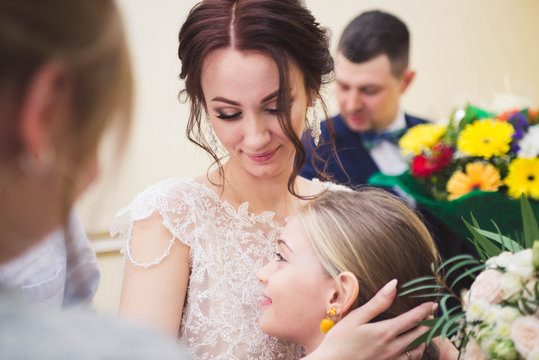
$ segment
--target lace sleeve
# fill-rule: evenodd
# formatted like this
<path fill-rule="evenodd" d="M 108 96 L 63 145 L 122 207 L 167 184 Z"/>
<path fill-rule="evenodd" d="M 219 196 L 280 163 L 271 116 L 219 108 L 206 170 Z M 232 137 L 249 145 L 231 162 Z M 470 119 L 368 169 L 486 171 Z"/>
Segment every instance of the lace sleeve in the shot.
<path fill-rule="evenodd" d="M 118 212 L 112 222 L 110 228 L 111 237 L 117 237 L 125 242 L 122 253 L 133 265 L 147 268 L 161 263 L 169 254 L 176 240 L 179 240 L 191 247 L 194 235 L 194 230 L 196 203 L 195 205 L 196 196 L 193 196 L 190 186 L 191 179 L 170 179 L 151 186 L 137 196 L 129 205 Z M 151 262 L 142 263 L 133 258 L 131 250 L 131 242 L 134 225 L 136 221 L 146 219 L 157 213 L 162 219 L 162 226 L 168 230 L 172 235 L 167 246 L 162 254 Z"/>

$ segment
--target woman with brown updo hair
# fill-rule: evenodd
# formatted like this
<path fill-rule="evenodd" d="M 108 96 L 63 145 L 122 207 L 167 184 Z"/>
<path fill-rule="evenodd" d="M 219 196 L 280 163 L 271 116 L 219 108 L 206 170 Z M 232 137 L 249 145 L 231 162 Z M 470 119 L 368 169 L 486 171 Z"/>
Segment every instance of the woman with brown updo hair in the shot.
<path fill-rule="evenodd" d="M 187 137 L 208 152 L 215 161 L 217 167 L 196 178 L 167 180 L 152 186 L 136 197 L 128 207 L 120 211 L 110 231 L 126 239 L 125 255 L 127 259 L 120 303 L 120 313 L 155 325 L 181 340 L 196 359 L 295 359 L 303 356 L 303 349 L 297 344 L 280 341 L 261 332 L 258 326 L 260 314 L 261 287 L 256 278 L 256 271 L 272 258 L 277 234 L 287 218 L 303 204 L 327 189 L 329 184 L 310 181 L 297 176 L 306 156 L 300 137 L 307 125 L 307 112 L 317 102 L 325 109 L 319 90 L 333 70 L 327 31 L 321 27 L 299 0 L 204 0 L 193 7 L 180 30 L 178 55 L 182 63 L 180 77 L 185 80 L 185 89 L 181 94 L 189 99 L 191 110 L 187 126 Z M 399 336 L 411 328 L 431 310 L 433 304 L 427 304 L 394 323 L 365 328 L 360 325 L 391 302 L 395 288 L 390 288 L 371 304 L 370 311 L 365 308 L 334 331 L 334 338 L 310 356 L 331 356 L 335 358 L 402 358 L 404 348 L 424 329 L 418 329 Z M 387 326 L 399 331 L 383 338 L 377 335 L 387 332 Z"/>

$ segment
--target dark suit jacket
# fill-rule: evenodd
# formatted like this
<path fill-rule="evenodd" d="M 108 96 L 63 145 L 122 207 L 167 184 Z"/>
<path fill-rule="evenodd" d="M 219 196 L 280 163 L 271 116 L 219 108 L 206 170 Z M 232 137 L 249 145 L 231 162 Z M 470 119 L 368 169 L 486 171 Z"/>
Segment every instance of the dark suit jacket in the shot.
<path fill-rule="evenodd" d="M 321 129 L 320 146 L 316 151 L 314 162 L 314 167 L 312 162 L 314 145 L 310 131 L 306 131 L 303 138 L 307 153 L 306 161 L 300 174 L 303 177 L 310 179 L 317 177 L 323 179 L 319 172 L 323 169 L 326 174 L 331 176 L 335 182 L 352 187 L 368 183 L 368 177 L 380 171 L 369 153 L 363 146 L 360 134 L 349 129 L 341 116 L 337 115 L 332 119 L 335 136 L 335 144 L 336 150 L 343 168 L 339 165 L 332 147 L 327 122 L 321 122 Z M 465 241 L 452 232 L 441 220 L 424 210 L 418 209 L 422 214 L 425 223 L 436 242 L 441 255 L 445 259 L 465 252 L 476 255 L 473 248 L 467 245 Z M 406 129 L 428 121 L 405 114 Z M 392 189 L 386 188 L 390 192 L 397 195 Z M 471 284 L 463 283 L 465 287 Z M 346 174 L 342 169 L 346 169 Z"/>
<path fill-rule="evenodd" d="M 360 134 L 349 129 L 341 116 L 337 115 L 332 119 L 335 136 L 335 141 L 336 151 L 341 162 L 342 168 L 335 156 L 332 147 L 327 122 L 321 122 L 321 128 L 322 134 L 320 138 L 321 145 L 315 153 L 321 158 L 315 157 L 314 166 L 312 161 L 314 144 L 309 130 L 305 133 L 303 140 L 307 151 L 307 155 L 305 163 L 300 174 L 303 177 L 310 179 L 317 177 L 321 178 L 318 173 L 325 168 L 325 173 L 331 176 L 335 182 L 352 186 L 362 184 L 366 184 L 369 177 L 375 173 L 379 172 L 379 169 L 367 150 L 363 146 Z M 405 114 L 406 129 L 419 124 L 427 123 L 426 120 L 410 116 Z M 346 174 L 342 169 L 346 169 Z"/>

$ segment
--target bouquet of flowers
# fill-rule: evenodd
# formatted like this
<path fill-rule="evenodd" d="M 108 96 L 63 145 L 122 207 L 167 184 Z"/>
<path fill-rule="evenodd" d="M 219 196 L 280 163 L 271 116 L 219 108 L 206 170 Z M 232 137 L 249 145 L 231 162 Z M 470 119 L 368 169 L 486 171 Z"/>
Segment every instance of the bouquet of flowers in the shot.
<path fill-rule="evenodd" d="M 400 295 L 410 294 L 423 289 L 433 289 L 435 293 L 419 296 L 440 295 L 440 303 L 443 314 L 440 318 L 423 322 L 432 329 L 409 346 L 412 347 L 424 341 L 429 341 L 435 336 L 449 337 L 460 351 L 459 358 L 478 360 L 482 359 L 539 360 L 539 227 L 526 199 L 522 198 L 521 203 L 524 228 L 523 238 L 519 241 L 486 231 L 466 223 L 474 238 L 474 243 L 483 261 L 477 260 L 468 255 L 457 256 L 442 263 L 433 276 L 420 278 L 403 285 L 407 290 Z M 468 276 L 472 276 L 479 272 L 470 289 L 461 297 L 454 293 L 452 289 L 458 281 Z M 453 297 L 459 300 L 461 304 L 449 309 L 447 300 Z M 446 282 L 450 274 L 462 272 L 449 287 Z"/>
<path fill-rule="evenodd" d="M 470 105 L 464 109 L 455 111 L 448 125 L 423 124 L 412 127 L 401 139 L 399 145 L 403 153 L 410 160 L 410 170 L 399 176 L 387 176 L 379 173 L 369 179 L 370 184 L 385 186 L 397 186 L 410 195 L 425 208 L 437 216 L 462 237 L 468 236 L 468 230 L 464 227 L 461 218 L 473 212 L 482 223 L 488 223 L 491 218 L 497 218 L 499 227 L 504 234 L 511 233 L 520 226 L 518 222 L 518 199 L 522 194 L 530 199 L 535 213 L 539 214 L 539 111 L 533 109 L 511 110 L 498 115 Z M 502 219 L 500 211 L 507 215 Z"/>
<path fill-rule="evenodd" d="M 399 143 L 404 155 L 411 157 L 410 174 L 423 184 L 433 199 L 440 201 L 457 199 L 475 190 L 487 192 L 501 191 L 511 197 L 518 199 L 522 194 L 539 201 L 539 119 L 538 112 L 532 109 L 514 110 L 497 115 L 469 105 L 465 110 L 455 111 L 448 126 L 429 124 L 421 124 L 410 129 L 401 139 Z"/>

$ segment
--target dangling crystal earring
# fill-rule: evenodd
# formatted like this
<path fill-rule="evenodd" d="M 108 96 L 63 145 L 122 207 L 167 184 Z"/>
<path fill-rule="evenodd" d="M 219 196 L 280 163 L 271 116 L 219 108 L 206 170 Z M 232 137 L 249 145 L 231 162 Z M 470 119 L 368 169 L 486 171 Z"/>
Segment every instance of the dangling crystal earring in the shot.
<path fill-rule="evenodd" d="M 315 107 L 316 103 L 316 99 L 312 98 L 311 102 L 313 118 L 311 128 L 311 135 L 313 138 L 315 146 L 318 146 L 320 138 L 321 132 L 321 128 L 319 119 Z"/>
<path fill-rule="evenodd" d="M 325 319 L 323 319 L 320 325 L 320 328 L 323 333 L 327 333 L 335 324 L 335 323 L 332 318 L 332 317 L 336 315 L 336 308 L 332 306 L 329 311 L 328 311 Z"/>
<path fill-rule="evenodd" d="M 215 135 L 212 126 L 210 122 L 210 119 L 208 114 L 206 114 L 207 125 L 206 136 L 205 136 L 211 150 L 215 155 L 217 151 L 217 143 Z"/>

